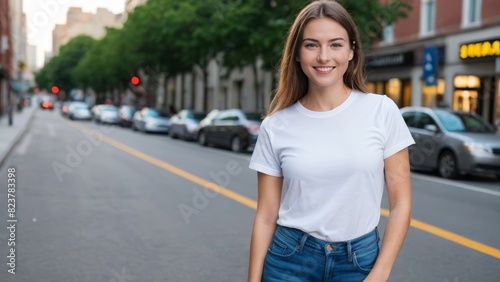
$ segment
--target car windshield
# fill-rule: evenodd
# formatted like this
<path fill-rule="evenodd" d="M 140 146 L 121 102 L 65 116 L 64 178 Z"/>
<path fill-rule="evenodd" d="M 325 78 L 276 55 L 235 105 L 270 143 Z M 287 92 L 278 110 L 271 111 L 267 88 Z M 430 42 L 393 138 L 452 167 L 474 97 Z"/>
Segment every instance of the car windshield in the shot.
<path fill-rule="evenodd" d="M 493 133 L 496 131 L 494 126 L 490 124 L 485 120 L 478 115 L 460 112 L 436 111 L 437 116 L 447 130 L 453 132 L 465 132 L 488 133 Z"/>
<path fill-rule="evenodd" d="M 118 111 L 117 109 L 113 108 L 105 108 L 101 111 L 103 112 L 110 113 L 114 112 L 112 113 L 117 113 Z"/>
<path fill-rule="evenodd" d="M 152 117 L 157 118 L 161 117 L 166 118 L 164 117 L 169 117 L 169 115 L 165 112 L 155 110 L 151 109 L 149 109 L 146 114 L 148 117 Z"/>
<path fill-rule="evenodd" d="M 189 118 L 199 121 L 205 118 L 206 116 L 206 114 L 202 113 L 191 113 L 188 115 L 188 119 Z"/>
<path fill-rule="evenodd" d="M 262 116 L 260 114 L 256 113 L 245 113 L 246 118 L 249 120 L 256 121 L 260 121 L 262 120 Z"/>
<path fill-rule="evenodd" d="M 87 107 L 83 105 L 77 105 L 76 104 L 75 109 L 80 110 L 88 110 L 88 107 Z"/>

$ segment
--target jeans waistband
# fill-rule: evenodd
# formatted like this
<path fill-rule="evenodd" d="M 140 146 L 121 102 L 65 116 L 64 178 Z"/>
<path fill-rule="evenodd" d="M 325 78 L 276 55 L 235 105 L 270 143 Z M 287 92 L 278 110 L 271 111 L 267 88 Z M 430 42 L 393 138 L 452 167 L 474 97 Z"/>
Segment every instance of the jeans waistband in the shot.
<path fill-rule="evenodd" d="M 277 230 L 278 234 L 293 240 L 299 243 L 298 249 L 299 253 L 304 247 L 311 248 L 317 251 L 324 252 L 327 254 L 347 254 L 350 261 L 352 257 L 352 253 L 376 242 L 378 243 L 380 239 L 378 229 L 376 228 L 369 232 L 359 237 L 347 241 L 331 242 L 322 240 L 312 236 L 307 233 L 297 229 L 278 225 Z"/>

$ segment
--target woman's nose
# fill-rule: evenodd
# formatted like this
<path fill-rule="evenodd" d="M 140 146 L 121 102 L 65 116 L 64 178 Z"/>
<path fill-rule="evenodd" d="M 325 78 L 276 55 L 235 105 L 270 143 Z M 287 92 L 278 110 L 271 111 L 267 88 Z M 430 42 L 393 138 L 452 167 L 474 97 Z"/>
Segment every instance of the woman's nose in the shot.
<path fill-rule="evenodd" d="M 328 50 L 324 48 L 322 48 L 319 52 L 317 60 L 320 62 L 325 62 L 329 60 L 329 55 L 330 57 Z"/>

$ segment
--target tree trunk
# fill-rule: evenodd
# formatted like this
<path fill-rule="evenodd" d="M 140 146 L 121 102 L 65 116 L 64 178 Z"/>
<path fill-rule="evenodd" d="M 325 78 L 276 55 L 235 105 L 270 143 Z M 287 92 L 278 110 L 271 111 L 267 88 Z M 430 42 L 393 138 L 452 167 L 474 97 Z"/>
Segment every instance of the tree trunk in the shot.
<path fill-rule="evenodd" d="M 196 97 L 196 69 L 193 69 L 192 73 L 191 86 L 191 96 L 190 109 L 195 109 Z"/>
<path fill-rule="evenodd" d="M 261 102 L 261 97 L 260 84 L 261 84 L 259 80 L 258 73 L 257 60 L 254 60 L 256 61 L 252 64 L 252 68 L 254 77 L 255 99 L 256 105 L 255 104 L 255 109 L 258 113 L 261 109 L 261 105 L 260 100 Z"/>

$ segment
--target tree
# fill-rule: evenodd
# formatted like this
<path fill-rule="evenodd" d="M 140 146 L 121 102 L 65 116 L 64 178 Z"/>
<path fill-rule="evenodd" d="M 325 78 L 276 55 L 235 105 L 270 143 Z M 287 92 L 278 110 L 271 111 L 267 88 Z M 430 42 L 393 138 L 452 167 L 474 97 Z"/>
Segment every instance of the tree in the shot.
<path fill-rule="evenodd" d="M 71 93 L 69 91 L 77 86 L 73 76 L 73 71 L 80 61 L 84 56 L 92 47 L 96 41 L 89 36 L 82 35 L 74 38 L 66 44 L 60 48 L 59 54 L 56 58 L 55 65 L 53 72 L 54 83 L 61 89 L 67 93 Z"/>

